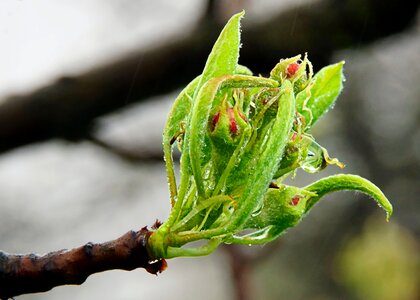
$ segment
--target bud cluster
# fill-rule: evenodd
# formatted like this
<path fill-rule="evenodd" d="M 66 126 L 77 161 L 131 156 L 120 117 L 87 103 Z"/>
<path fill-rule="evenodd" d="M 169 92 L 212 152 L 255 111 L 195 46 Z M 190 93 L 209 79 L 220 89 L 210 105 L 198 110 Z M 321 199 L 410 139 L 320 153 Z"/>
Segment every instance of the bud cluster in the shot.
<path fill-rule="evenodd" d="M 238 64 L 240 42 L 239 23 L 243 13 L 231 17 L 213 48 L 202 74 L 190 83 L 177 98 L 169 115 L 163 136 L 164 156 L 167 170 L 172 209 L 168 220 L 151 235 L 148 242 L 151 254 L 158 259 L 179 256 L 196 256 L 211 253 L 220 243 L 253 244 L 263 244 L 276 238 L 288 228 L 297 225 L 305 214 L 327 193 L 344 189 L 361 191 L 373 197 L 386 211 L 389 216 L 392 212 L 392 205 L 375 185 L 359 176 L 343 174 L 328 177 L 302 188 L 284 185 L 283 180 L 288 176 L 295 175 L 297 169 L 312 173 L 322 171 L 329 163 L 344 167 L 337 159 L 331 159 L 326 149 L 320 146 L 309 132 L 313 125 L 332 107 L 342 88 L 343 76 L 343 62 L 325 67 L 314 75 L 311 64 L 306 54 L 280 60 L 270 73 L 270 77 L 254 76 L 249 69 Z M 173 143 L 177 140 L 181 151 L 179 185 L 177 185 L 172 154 Z M 183 246 L 198 240 L 207 240 L 206 245 L 195 247 Z"/>

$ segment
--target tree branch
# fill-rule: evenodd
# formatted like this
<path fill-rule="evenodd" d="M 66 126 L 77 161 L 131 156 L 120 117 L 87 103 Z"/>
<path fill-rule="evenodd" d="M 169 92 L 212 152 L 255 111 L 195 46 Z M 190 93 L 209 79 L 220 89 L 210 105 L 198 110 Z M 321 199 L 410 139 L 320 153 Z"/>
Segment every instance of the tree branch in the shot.
<path fill-rule="evenodd" d="M 165 270 L 167 265 L 165 260 L 160 260 L 154 261 L 148 253 L 146 245 L 151 232 L 145 227 L 137 231 L 130 231 L 117 239 L 104 243 L 94 244 L 89 242 L 83 246 L 70 250 L 60 250 L 41 256 L 34 254 L 20 255 L 10 254 L 0 251 L 0 299 L 7 299 L 11 297 L 23 294 L 41 292 L 47 291 L 57 286 L 70 284 L 79 285 L 83 283 L 89 275 L 99 272 L 115 269 L 130 270 L 138 268 L 143 268 L 150 273 L 156 274 Z"/>
<path fill-rule="evenodd" d="M 256 251 L 252 251 L 251 253 L 247 253 L 241 245 L 224 245 L 223 249 L 225 250 L 228 255 L 231 269 L 231 276 L 233 281 L 236 300 L 240 300 L 255 299 L 255 291 L 252 285 L 252 276 L 254 273 L 256 266 L 271 258 L 274 253 L 278 252 L 281 243 L 278 240 L 265 245 Z"/>
<path fill-rule="evenodd" d="M 184 84 L 201 72 L 204 62 L 222 25 L 212 18 L 203 18 L 194 31 L 183 36 L 176 41 L 169 41 L 152 49 L 142 50 L 116 61 L 75 77 L 64 77 L 52 84 L 26 95 L 7 98 L 0 106 L 0 153 L 22 145 L 57 137 L 73 140 L 82 139 L 93 129 L 95 118 L 115 110 L 135 101 L 140 101 L 153 95 L 166 93 Z M 282 12 L 273 18 L 248 28 L 245 19 L 244 41 L 245 47 L 241 54 L 241 63 L 260 71 L 267 71 L 282 57 L 286 57 L 300 53 L 309 52 L 315 66 L 325 64 L 334 50 L 362 45 L 403 30 L 412 24 L 415 19 L 419 5 L 419 1 L 409 1 L 403 5 L 398 0 L 340 0 L 325 0 L 320 2 L 305 4 Z"/>
<path fill-rule="evenodd" d="M 105 150 L 119 158 L 129 163 L 135 164 L 136 163 L 144 163 L 145 161 L 152 162 L 163 162 L 163 151 L 152 151 L 154 150 L 147 151 L 143 149 L 137 149 L 135 150 L 127 149 L 122 146 L 117 145 L 106 141 L 94 136 L 87 136 L 86 140 L 90 141 L 92 144 Z M 174 157 L 179 157 L 179 153 L 175 152 Z"/>

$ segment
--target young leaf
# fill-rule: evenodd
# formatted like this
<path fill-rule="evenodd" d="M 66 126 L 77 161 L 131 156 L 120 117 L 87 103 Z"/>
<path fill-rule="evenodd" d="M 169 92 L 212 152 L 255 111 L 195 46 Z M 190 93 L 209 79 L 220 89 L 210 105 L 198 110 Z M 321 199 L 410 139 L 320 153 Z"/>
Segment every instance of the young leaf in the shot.
<path fill-rule="evenodd" d="M 225 75 L 233 75 L 237 69 L 238 63 L 240 43 L 240 21 L 245 13 L 241 12 L 233 16 L 225 26 L 214 45 L 205 65 L 203 72 L 195 90 L 193 97 L 192 111 L 196 111 L 201 104 L 197 103 L 195 100 L 201 88 L 209 79 Z M 195 168 L 200 167 L 199 157 L 201 153 L 201 148 L 197 149 L 199 155 L 195 155 L 196 149 L 189 146 L 190 132 L 195 126 L 199 125 L 192 120 L 190 120 L 186 129 L 185 136 L 185 149 L 191 153 L 183 153 L 184 161 L 188 160 L 186 156 L 190 156 L 192 166 L 198 190 L 200 196 L 204 196 L 204 188 L 201 176 Z M 184 168 L 182 171 L 183 175 L 188 177 L 187 164 L 183 162 Z M 202 144 L 206 137 L 201 130 L 201 134 L 199 143 Z"/>
<path fill-rule="evenodd" d="M 238 64 L 240 43 L 240 21 L 246 12 L 243 11 L 232 16 L 222 31 L 214 45 L 208 58 L 200 81 L 195 95 L 205 82 L 212 78 L 224 75 L 231 75 L 235 73 Z"/>
<path fill-rule="evenodd" d="M 386 197 L 378 187 L 368 180 L 356 175 L 346 174 L 339 174 L 324 178 L 312 184 L 305 187 L 307 191 L 316 193 L 318 195 L 308 200 L 306 208 L 306 213 L 325 195 L 332 192 L 344 190 L 350 190 L 359 191 L 368 195 L 372 197 L 377 203 L 381 207 L 386 211 L 387 217 L 387 221 L 393 213 L 393 209 L 391 204 Z"/>
<path fill-rule="evenodd" d="M 171 202 L 173 207 L 177 191 L 175 176 L 173 167 L 172 148 L 173 139 L 182 132 L 181 124 L 186 124 L 191 108 L 192 104 L 191 100 L 195 90 L 201 77 L 200 76 L 195 78 L 192 82 L 188 84 L 176 99 L 168 116 L 163 136 L 163 143 L 164 157 L 167 173 L 167 177 L 169 186 Z"/>
<path fill-rule="evenodd" d="M 245 188 L 240 198 L 241 206 L 235 213 L 235 218 L 229 226 L 233 228 L 242 226 L 246 220 L 251 214 L 255 207 L 262 203 L 264 195 L 270 182 L 276 170 L 285 148 L 292 126 L 293 117 L 295 113 L 295 100 L 293 92 L 293 87 L 289 81 L 285 81 L 282 86 L 282 94 L 279 99 L 278 109 L 276 118 L 272 127 L 266 144 L 264 149 L 259 156 L 256 164 L 246 181 Z"/>
<path fill-rule="evenodd" d="M 175 100 L 169 113 L 168 116 L 164 131 L 163 142 L 164 144 L 168 143 L 169 144 L 174 137 L 181 131 L 181 123 L 186 122 L 191 109 L 192 103 L 191 99 L 194 93 L 201 78 L 201 76 L 198 76 L 185 87 L 178 96 Z"/>
<path fill-rule="evenodd" d="M 238 64 L 236 70 L 235 74 L 246 75 L 252 76 L 253 74 L 253 73 L 248 67 Z"/>
<path fill-rule="evenodd" d="M 312 127 L 316 122 L 320 118 L 333 106 L 342 89 L 344 77 L 342 72 L 344 61 L 322 68 L 313 78 L 307 89 L 304 90 L 299 93 L 296 98 L 296 108 L 298 112 L 304 116 L 308 127 Z"/>

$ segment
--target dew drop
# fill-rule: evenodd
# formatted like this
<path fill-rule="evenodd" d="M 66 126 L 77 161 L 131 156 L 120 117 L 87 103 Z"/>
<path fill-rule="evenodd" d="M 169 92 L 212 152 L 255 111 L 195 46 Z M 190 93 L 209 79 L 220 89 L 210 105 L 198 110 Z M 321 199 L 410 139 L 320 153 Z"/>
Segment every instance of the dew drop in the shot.
<path fill-rule="evenodd" d="M 258 205 L 251 214 L 252 217 L 254 217 L 258 216 L 261 212 L 263 208 L 264 204 L 263 206 L 263 202 L 260 202 L 262 203 Z"/>
<path fill-rule="evenodd" d="M 311 173 L 314 173 L 320 171 L 324 166 L 324 158 L 322 148 L 319 144 L 314 141 L 311 141 L 313 142 L 309 145 L 308 152 L 306 159 L 302 162 L 301 167 L 304 171 Z"/>

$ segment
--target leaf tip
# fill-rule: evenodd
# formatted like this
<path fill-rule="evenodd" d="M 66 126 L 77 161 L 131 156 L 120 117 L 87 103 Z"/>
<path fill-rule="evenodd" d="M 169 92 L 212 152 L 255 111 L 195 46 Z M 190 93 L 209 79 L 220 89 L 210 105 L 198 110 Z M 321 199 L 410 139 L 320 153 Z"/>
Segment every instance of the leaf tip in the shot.
<path fill-rule="evenodd" d="M 245 10 L 243 10 L 233 15 L 230 19 L 231 20 L 237 19 L 240 20 L 245 16 Z"/>
<path fill-rule="evenodd" d="M 391 217 L 393 213 L 393 208 L 391 204 L 389 202 L 389 206 L 387 207 L 382 207 L 385 209 L 386 213 L 386 222 L 389 222 L 389 220 Z"/>

